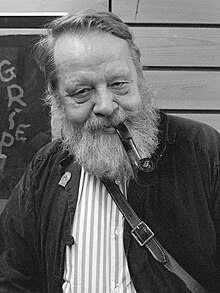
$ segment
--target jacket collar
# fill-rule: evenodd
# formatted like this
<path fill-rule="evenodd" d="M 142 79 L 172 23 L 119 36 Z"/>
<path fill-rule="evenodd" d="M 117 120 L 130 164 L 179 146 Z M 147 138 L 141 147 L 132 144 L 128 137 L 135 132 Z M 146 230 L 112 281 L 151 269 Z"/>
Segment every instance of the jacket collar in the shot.
<path fill-rule="evenodd" d="M 62 176 L 64 173 L 66 169 L 70 164 L 71 163 L 72 163 L 74 159 L 72 155 L 70 155 L 68 151 L 64 151 L 64 153 L 63 151 L 60 157 L 59 164 L 59 174 Z"/>

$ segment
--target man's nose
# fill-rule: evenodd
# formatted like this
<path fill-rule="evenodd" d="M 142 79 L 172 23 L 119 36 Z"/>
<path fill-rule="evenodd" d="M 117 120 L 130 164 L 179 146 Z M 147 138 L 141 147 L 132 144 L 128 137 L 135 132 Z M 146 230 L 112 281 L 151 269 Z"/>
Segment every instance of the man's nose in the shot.
<path fill-rule="evenodd" d="M 105 116 L 109 116 L 118 108 L 118 104 L 117 103 L 114 99 L 114 94 L 112 93 L 107 89 L 101 89 L 97 91 L 95 98 L 95 103 L 93 109 L 94 114 L 96 115 Z"/>

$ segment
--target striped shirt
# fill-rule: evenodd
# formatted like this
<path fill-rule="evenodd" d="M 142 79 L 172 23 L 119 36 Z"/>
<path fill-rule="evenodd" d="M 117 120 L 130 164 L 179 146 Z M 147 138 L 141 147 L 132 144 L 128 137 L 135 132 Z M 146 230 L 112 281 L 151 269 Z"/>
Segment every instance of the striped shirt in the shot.
<path fill-rule="evenodd" d="M 82 168 L 79 191 L 78 201 L 72 231 L 72 235 L 75 240 L 75 245 L 66 247 L 66 252 L 64 274 L 63 293 L 135 293 L 135 289 L 131 280 L 123 247 L 123 229 L 124 219 L 102 183 L 93 176 L 89 175 Z M 125 188 L 120 187 L 125 193 Z"/>

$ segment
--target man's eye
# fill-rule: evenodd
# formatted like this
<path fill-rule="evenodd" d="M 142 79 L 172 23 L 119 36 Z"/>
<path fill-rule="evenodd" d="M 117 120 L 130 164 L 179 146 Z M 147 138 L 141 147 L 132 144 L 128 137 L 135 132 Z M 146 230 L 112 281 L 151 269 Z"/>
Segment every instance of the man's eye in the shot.
<path fill-rule="evenodd" d="M 82 95 L 82 96 L 87 94 L 92 90 L 89 88 L 84 88 L 82 89 L 81 89 L 77 91 L 72 94 L 74 96 L 78 96 Z"/>
<path fill-rule="evenodd" d="M 114 92 L 116 94 L 120 95 L 124 95 L 128 93 L 129 89 L 129 82 L 119 81 L 121 82 L 115 82 L 111 84 L 111 88 Z"/>
<path fill-rule="evenodd" d="M 68 99 L 75 101 L 77 103 L 84 103 L 90 99 L 92 92 L 92 88 L 80 88 L 82 89 L 70 90 L 66 91 L 66 98 L 70 98 Z"/>
<path fill-rule="evenodd" d="M 111 86 L 114 88 L 122 88 L 128 84 L 127 82 L 114 82 Z"/>
<path fill-rule="evenodd" d="M 83 88 L 81 89 L 72 91 L 68 91 L 66 92 L 67 96 L 75 98 L 79 98 L 83 97 L 82 98 L 87 96 L 91 91 L 91 88 Z"/>

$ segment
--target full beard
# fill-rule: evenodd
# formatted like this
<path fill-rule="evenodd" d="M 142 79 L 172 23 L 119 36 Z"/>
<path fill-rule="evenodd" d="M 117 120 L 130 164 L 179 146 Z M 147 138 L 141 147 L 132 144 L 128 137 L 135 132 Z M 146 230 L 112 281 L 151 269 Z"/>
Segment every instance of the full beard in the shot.
<path fill-rule="evenodd" d="M 63 110 L 59 110 L 62 118 L 63 136 L 63 148 L 69 152 L 82 167 L 89 173 L 100 178 L 119 179 L 128 179 L 133 178 L 134 174 L 128 158 L 123 146 L 118 135 L 103 133 L 102 130 L 106 127 L 115 126 L 121 122 L 122 122 L 127 126 L 135 144 L 141 157 L 145 158 L 149 158 L 156 148 L 158 143 L 157 135 L 158 129 L 158 113 L 152 105 L 151 97 L 146 87 L 142 85 L 140 92 L 143 102 L 142 108 L 135 111 L 125 111 L 119 108 L 118 110 L 109 117 L 98 117 L 94 115 L 91 115 L 84 125 L 79 126 L 73 123 Z"/>

